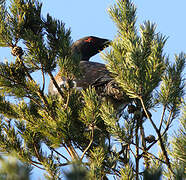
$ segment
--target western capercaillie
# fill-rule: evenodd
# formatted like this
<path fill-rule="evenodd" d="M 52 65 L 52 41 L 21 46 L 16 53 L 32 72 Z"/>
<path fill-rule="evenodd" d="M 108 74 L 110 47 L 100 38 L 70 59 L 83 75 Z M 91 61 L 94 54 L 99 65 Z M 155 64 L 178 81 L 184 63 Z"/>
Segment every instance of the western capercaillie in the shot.
<path fill-rule="evenodd" d="M 105 98 L 113 104 L 115 108 L 120 110 L 124 108 L 126 104 L 126 97 L 116 83 L 110 72 L 107 70 L 106 65 L 101 63 L 95 62 L 90 62 L 89 59 L 101 51 L 105 48 L 109 46 L 110 42 L 112 42 L 107 39 L 104 39 L 92 36 L 88 36 L 78 40 L 72 44 L 71 49 L 72 55 L 80 55 L 81 58 L 80 63 L 80 68 L 82 73 L 81 77 L 76 79 L 73 81 L 74 87 L 75 88 L 79 90 L 89 88 L 87 87 L 91 86 L 95 88 L 98 95 Z M 59 86 L 63 86 L 65 83 L 65 79 L 66 78 L 62 77 L 61 72 L 58 72 L 55 78 L 56 81 Z M 58 92 L 52 81 L 50 81 L 48 93 L 53 95 L 58 94 Z"/>

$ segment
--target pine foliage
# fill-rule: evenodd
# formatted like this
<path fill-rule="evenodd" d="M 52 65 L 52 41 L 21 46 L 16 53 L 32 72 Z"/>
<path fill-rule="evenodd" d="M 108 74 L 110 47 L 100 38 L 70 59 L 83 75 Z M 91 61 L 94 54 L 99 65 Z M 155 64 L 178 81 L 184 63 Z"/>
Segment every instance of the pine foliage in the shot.
<path fill-rule="evenodd" d="M 171 147 L 169 143 L 168 133 L 173 123 L 179 115 L 184 95 L 184 81 L 183 74 L 186 56 L 183 52 L 175 56 L 175 62 L 171 64 L 169 58 L 164 52 L 164 48 L 167 38 L 160 33 L 156 33 L 156 25 L 147 20 L 138 28 L 136 24 L 136 6 L 130 0 L 118 0 L 114 6 L 109 9 L 109 13 L 118 30 L 116 37 L 112 42 L 109 50 L 102 54 L 103 59 L 107 62 L 107 67 L 125 97 L 130 99 L 128 106 L 122 112 L 122 116 L 114 109 L 112 104 L 98 96 L 94 88 L 90 87 L 85 90 L 79 91 L 74 88 L 74 78 L 83 76 L 79 67 L 80 57 L 71 54 L 71 30 L 65 26 L 64 22 L 55 19 L 48 14 L 44 19 L 41 14 L 42 4 L 37 0 L 12 0 L 8 9 L 4 0 L 0 2 L 0 46 L 10 48 L 13 56 L 12 60 L 0 64 L 0 112 L 1 116 L 0 131 L 0 151 L 6 153 L 14 153 L 16 157 L 23 162 L 46 171 L 46 179 L 61 179 L 65 174 L 68 179 L 107 179 L 111 176 L 122 179 L 138 179 L 142 176 L 146 179 L 160 179 L 161 175 L 177 178 L 182 178 L 185 166 L 185 115 L 181 120 L 183 126 L 175 136 Z M 53 96 L 46 93 L 46 79 L 48 75 L 58 91 L 58 95 Z M 61 74 L 66 80 L 66 84 L 59 86 L 52 75 L 58 65 Z M 152 134 L 147 135 L 147 123 L 151 124 Z M 62 173 L 65 167 L 73 167 L 71 172 Z M 159 144 L 159 153 L 150 151 L 153 146 L 157 148 Z M 161 116 L 157 121 L 156 111 L 162 111 Z M 180 166 L 175 166 L 176 159 Z M 179 170 L 174 171 L 174 166 Z M 173 153 L 169 152 L 172 147 Z"/>

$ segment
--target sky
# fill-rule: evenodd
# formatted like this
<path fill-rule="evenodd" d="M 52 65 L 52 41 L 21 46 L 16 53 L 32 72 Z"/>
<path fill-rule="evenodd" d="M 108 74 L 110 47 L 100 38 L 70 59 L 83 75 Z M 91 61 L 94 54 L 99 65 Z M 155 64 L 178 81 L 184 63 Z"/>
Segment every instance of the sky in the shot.
<path fill-rule="evenodd" d="M 43 8 L 42 12 L 44 18 L 48 12 L 52 16 L 62 21 L 66 24 L 66 28 L 71 28 L 72 33 L 71 34 L 73 41 L 82 38 L 82 37 L 92 35 L 104 38 L 107 38 L 111 40 L 116 36 L 117 30 L 112 20 L 109 16 L 107 11 L 117 0 L 55 0 L 43 0 Z M 171 0 L 139 0 L 135 0 L 133 1 L 137 8 L 137 26 L 147 20 L 149 20 L 157 25 L 157 31 L 168 37 L 167 43 L 164 52 L 172 59 L 175 53 L 179 53 L 182 51 L 186 52 L 186 16 L 185 14 L 186 0 L 177 0 L 179 1 Z M 0 48 L 0 62 L 4 61 L 4 58 L 11 59 L 10 52 L 7 48 Z M 100 55 L 98 54 L 91 59 L 91 61 L 95 61 L 102 62 Z M 32 179 L 36 179 L 40 176 L 38 171 L 34 171 L 33 174 Z"/>
<path fill-rule="evenodd" d="M 82 37 L 89 35 L 93 35 L 106 38 L 112 39 L 115 37 L 117 29 L 108 14 L 107 9 L 117 1 L 115 0 L 96 0 L 92 1 L 88 0 L 77 0 L 79 1 L 72 0 L 64 1 L 58 0 L 54 1 L 43 1 L 43 13 L 45 14 L 48 12 L 53 16 L 61 20 L 66 23 L 66 27 L 70 27 L 72 32 L 72 37 L 74 41 Z M 185 34 L 186 24 L 185 18 L 186 18 L 185 12 L 186 2 L 185 0 L 173 1 L 175 0 L 158 0 L 154 1 L 144 0 L 134 0 L 134 2 L 137 7 L 137 16 L 138 20 L 137 23 L 142 23 L 147 20 L 149 20 L 157 24 L 157 31 L 160 32 L 169 37 L 165 50 L 167 54 L 173 55 L 180 52 L 186 50 L 185 41 L 186 43 L 186 38 Z M 93 57 L 92 60 L 96 60 Z"/>

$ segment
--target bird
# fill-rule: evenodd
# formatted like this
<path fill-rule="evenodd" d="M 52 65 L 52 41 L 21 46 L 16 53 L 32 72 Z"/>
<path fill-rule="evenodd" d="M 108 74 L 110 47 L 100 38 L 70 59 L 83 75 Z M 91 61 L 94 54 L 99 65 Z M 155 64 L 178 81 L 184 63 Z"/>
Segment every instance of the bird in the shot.
<path fill-rule="evenodd" d="M 106 65 L 101 63 L 89 61 L 91 57 L 95 55 L 110 45 L 111 41 L 110 40 L 97 37 L 93 36 L 86 36 L 74 42 L 71 47 L 71 51 L 73 55 L 75 54 L 80 55 L 81 58 L 79 66 L 82 72 L 82 76 L 80 78 L 76 79 L 73 81 L 74 87 L 78 90 L 86 89 L 90 86 L 95 88 L 97 94 L 112 103 L 115 108 L 120 110 L 127 106 L 126 105 L 126 94 L 125 96 L 109 71 L 106 67 Z M 65 79 L 66 78 L 62 77 L 60 70 L 55 77 L 57 84 L 61 87 L 65 85 Z M 50 81 L 48 91 L 49 94 L 54 95 L 58 94 L 58 91 L 50 79 Z"/>

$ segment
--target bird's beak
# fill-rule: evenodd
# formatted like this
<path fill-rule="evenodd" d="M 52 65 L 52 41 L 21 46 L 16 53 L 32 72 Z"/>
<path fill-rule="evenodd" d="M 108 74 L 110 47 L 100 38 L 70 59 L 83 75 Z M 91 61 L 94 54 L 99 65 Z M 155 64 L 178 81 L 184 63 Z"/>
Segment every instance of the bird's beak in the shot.
<path fill-rule="evenodd" d="M 105 40 L 103 44 L 103 45 L 107 47 L 108 46 L 109 46 L 112 41 L 110 40 Z"/>

